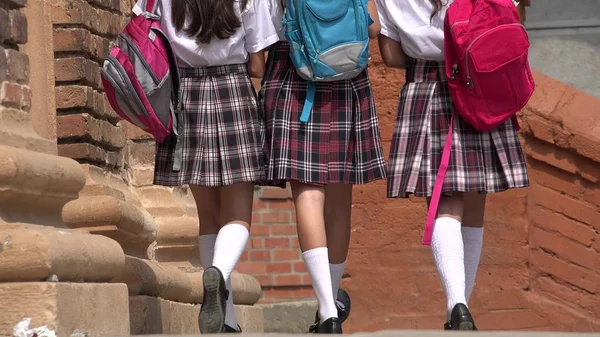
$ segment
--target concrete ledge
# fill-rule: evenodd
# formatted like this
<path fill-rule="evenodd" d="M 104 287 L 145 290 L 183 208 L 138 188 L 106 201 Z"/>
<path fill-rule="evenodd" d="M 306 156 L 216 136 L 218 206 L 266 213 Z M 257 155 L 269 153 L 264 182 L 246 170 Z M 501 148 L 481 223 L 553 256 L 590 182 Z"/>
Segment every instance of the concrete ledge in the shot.
<path fill-rule="evenodd" d="M 0 307 L 2 311 L 0 315 L 0 336 L 12 336 L 12 330 L 15 324 L 27 317 L 32 318 L 31 326 L 36 327 L 45 325 L 56 332 L 58 337 L 69 337 L 76 331 L 90 337 L 112 335 L 129 336 L 130 327 L 127 290 L 124 284 L 65 283 L 40 282 L 33 282 L 29 283 L 0 283 Z"/>
<path fill-rule="evenodd" d="M 456 337 L 469 337 L 474 336 L 473 332 L 456 332 L 434 331 L 428 331 L 424 330 L 420 331 L 400 330 L 388 330 L 369 333 L 364 332 L 362 333 L 346 334 L 358 337 L 446 337 L 450 335 Z M 480 331 L 476 333 L 477 336 L 500 337 L 600 337 L 600 333 L 573 333 L 551 332 L 486 332 Z M 281 333 L 268 334 L 264 333 L 251 333 L 243 335 L 249 337 L 263 337 L 267 336 L 272 337 L 297 337 L 299 334 Z M 191 337 L 195 335 L 177 335 L 180 337 Z M 148 337 L 160 337 L 160 335 L 148 335 Z M 305 334 L 309 337 L 314 335 Z"/>
<path fill-rule="evenodd" d="M 156 225 L 153 218 L 148 212 L 141 208 L 112 196 L 83 196 L 78 199 L 67 203 L 63 209 L 63 222 L 68 226 L 72 228 L 85 228 L 93 232 L 94 227 L 115 226 L 120 230 L 122 230 L 135 236 L 139 239 L 149 244 L 156 239 Z"/>
<path fill-rule="evenodd" d="M 59 281 L 92 282 L 109 282 L 121 274 L 125 265 L 125 257 L 123 251 L 117 242 L 104 236 L 90 234 L 82 231 L 62 230 L 50 227 L 16 223 L 17 224 L 7 224 L 0 226 L 0 282 L 42 281 L 51 275 L 56 275 Z"/>
<path fill-rule="evenodd" d="M 200 309 L 200 305 L 187 304 L 170 301 L 159 298 L 146 296 L 131 296 L 129 302 L 129 306 L 132 335 L 147 334 L 199 334 L 198 320 L 198 316 Z M 256 306 L 246 306 L 236 305 L 235 308 L 238 321 L 244 332 L 263 332 L 263 313 L 261 308 Z"/>
<path fill-rule="evenodd" d="M 116 282 L 127 283 L 130 295 L 145 295 L 162 298 L 167 300 L 184 303 L 196 304 L 201 303 L 203 295 L 202 282 L 202 269 L 192 269 L 185 271 L 153 261 L 127 256 L 126 255 L 125 270 L 121 278 L 113 280 Z M 257 280 L 251 276 L 234 272 L 232 275 L 232 286 L 234 290 L 234 304 L 252 305 L 256 303 L 260 297 L 261 293 L 261 287 Z"/>
<path fill-rule="evenodd" d="M 263 309 L 264 317 L 264 331 L 270 333 L 307 333 L 309 328 L 314 322 L 316 313 L 318 306 L 317 301 L 309 300 L 311 301 L 303 301 L 279 303 L 267 304 L 258 305 Z"/>

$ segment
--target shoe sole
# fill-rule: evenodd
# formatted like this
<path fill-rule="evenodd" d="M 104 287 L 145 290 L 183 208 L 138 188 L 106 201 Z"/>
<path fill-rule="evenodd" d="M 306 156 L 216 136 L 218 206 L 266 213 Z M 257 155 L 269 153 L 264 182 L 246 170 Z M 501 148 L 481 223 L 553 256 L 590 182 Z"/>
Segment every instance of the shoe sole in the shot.
<path fill-rule="evenodd" d="M 221 289 L 221 276 L 218 271 L 211 269 L 207 269 L 203 275 L 204 296 L 205 302 L 202 304 L 199 316 L 199 322 L 200 332 L 203 334 L 220 333 L 222 330 L 225 323 L 225 313 L 223 309 L 223 303 L 220 294 L 226 289 Z"/>
<path fill-rule="evenodd" d="M 471 322 L 461 322 L 458 327 L 460 331 L 473 331 L 474 329 L 474 324 Z"/>

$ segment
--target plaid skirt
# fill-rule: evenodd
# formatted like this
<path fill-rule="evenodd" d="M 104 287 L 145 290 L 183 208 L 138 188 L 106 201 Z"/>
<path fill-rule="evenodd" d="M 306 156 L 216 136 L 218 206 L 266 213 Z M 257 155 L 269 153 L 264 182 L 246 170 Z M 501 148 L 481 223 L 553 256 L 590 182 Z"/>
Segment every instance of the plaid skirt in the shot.
<path fill-rule="evenodd" d="M 453 104 L 445 76 L 444 63 L 407 58 L 406 83 L 401 90 L 395 129 L 393 136 L 389 164 L 388 197 L 399 197 L 404 198 L 411 194 L 421 197 L 431 196 L 440 162 L 453 110 Z M 441 193 L 464 192 L 495 193 L 509 189 L 529 186 L 529 182 L 524 154 L 520 145 L 515 124 L 510 119 L 492 131 L 477 131 L 456 113 L 453 128 L 453 141 L 449 165 Z"/>
<path fill-rule="evenodd" d="M 328 184 L 361 184 L 386 177 L 385 162 L 380 136 L 376 110 L 370 82 L 366 70 L 354 79 L 331 82 L 316 83 L 315 98 L 309 121 L 303 124 L 300 119 L 307 91 L 307 82 L 299 77 L 288 55 L 289 49 L 287 42 L 280 42 L 270 47 L 267 64 L 267 70 L 263 79 L 260 95 L 266 118 L 267 181 L 293 180 L 320 186 Z"/>
<path fill-rule="evenodd" d="M 265 175 L 264 138 L 264 125 L 262 113 L 258 106 L 256 94 L 247 73 L 246 64 L 231 65 L 202 68 L 180 68 L 181 86 L 184 108 L 179 118 L 181 132 L 179 138 L 182 149 L 182 161 L 181 170 L 173 171 L 177 138 L 174 134 L 156 146 L 154 184 L 168 186 L 178 186 L 189 184 L 211 187 L 219 187 L 238 183 L 263 181 Z"/>

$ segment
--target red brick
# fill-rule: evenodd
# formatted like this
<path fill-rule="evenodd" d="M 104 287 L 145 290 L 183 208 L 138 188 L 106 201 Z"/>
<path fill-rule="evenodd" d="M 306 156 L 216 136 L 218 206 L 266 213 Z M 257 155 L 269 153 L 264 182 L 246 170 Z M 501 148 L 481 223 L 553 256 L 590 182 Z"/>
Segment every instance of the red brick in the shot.
<path fill-rule="evenodd" d="M 541 117 L 533 115 L 527 115 L 523 126 L 524 128 L 528 126 L 528 131 L 532 133 L 533 137 L 544 141 L 553 144 L 554 142 L 554 133 L 553 129 L 554 127 L 553 123 Z"/>
<path fill-rule="evenodd" d="M 281 212 L 271 212 L 263 213 L 262 216 L 262 223 L 267 224 L 289 224 L 290 222 L 290 212 L 286 212 L 285 211 Z"/>
<path fill-rule="evenodd" d="M 558 283 L 552 278 L 548 276 L 536 278 L 533 283 L 534 290 L 541 295 L 545 295 L 549 297 L 549 299 L 562 302 L 565 305 L 581 312 L 582 311 L 590 317 L 596 316 L 600 309 L 600 302 L 593 296 L 589 296 L 589 293 L 565 284 Z"/>
<path fill-rule="evenodd" d="M 531 190 L 534 196 L 535 203 L 544 207 L 561 213 L 573 219 L 583 222 L 590 225 L 594 219 L 599 216 L 598 211 L 591 207 L 586 203 L 582 201 L 576 200 L 546 188 L 538 186 L 534 186 Z"/>
<path fill-rule="evenodd" d="M 259 212 L 263 210 L 266 210 L 268 207 L 266 202 L 257 198 L 254 198 L 253 203 L 253 207 L 254 211 L 258 211 Z"/>
<path fill-rule="evenodd" d="M 271 263 L 267 264 L 266 269 L 267 273 L 291 273 L 292 271 L 292 263 L 288 262 L 283 262 L 285 263 Z"/>
<path fill-rule="evenodd" d="M 68 24 L 74 24 L 83 26 L 91 31 L 100 35 L 110 35 L 115 36 L 120 33 L 122 22 L 122 18 L 117 14 L 104 10 L 92 7 L 87 1 L 79 0 L 71 0 L 69 7 L 59 3 L 54 3 L 52 9 L 52 20 L 55 25 Z"/>
<path fill-rule="evenodd" d="M 260 191 L 260 198 L 264 200 L 285 200 L 289 199 L 291 195 L 289 189 L 284 189 L 277 187 L 262 187 Z"/>
<path fill-rule="evenodd" d="M 5 41 L 10 41 L 11 29 L 9 14 L 7 10 L 3 8 L 0 8 L 0 44 L 1 44 Z M 0 67 L 0 69 L 4 69 L 2 68 Z"/>
<path fill-rule="evenodd" d="M 305 284 L 302 281 L 302 276 L 297 274 L 284 274 L 282 275 L 275 275 L 274 278 L 274 285 L 279 286 L 292 286 L 301 285 Z"/>
<path fill-rule="evenodd" d="M 292 290 L 292 297 L 295 298 L 302 299 L 311 298 L 315 298 L 314 290 L 313 290 L 311 286 L 306 286 L 304 287 L 297 287 Z"/>
<path fill-rule="evenodd" d="M 249 259 L 252 261 L 270 261 L 270 251 L 268 250 L 253 250 L 249 252 Z"/>
<path fill-rule="evenodd" d="M 275 249 L 277 250 L 273 250 L 273 260 L 276 261 L 296 261 L 301 260 L 301 255 L 300 250 L 296 249 Z"/>
<path fill-rule="evenodd" d="M 268 286 L 272 285 L 272 275 L 252 275 L 259 283 L 262 286 Z"/>
<path fill-rule="evenodd" d="M 70 109 L 81 108 L 93 115 L 102 119 L 107 119 L 115 124 L 117 122 L 122 121 L 112 109 L 109 104 L 105 95 L 87 86 L 75 85 L 58 85 L 55 90 L 56 101 L 57 109 L 61 110 L 66 109 Z M 147 133 L 140 131 L 142 133 L 146 135 L 145 139 L 152 139 Z M 127 121 L 125 124 L 129 124 Z"/>
<path fill-rule="evenodd" d="M 252 225 L 251 230 L 251 235 L 256 236 L 268 236 L 270 231 L 268 226 L 260 224 L 258 225 Z"/>
<path fill-rule="evenodd" d="M 122 153 L 105 151 L 105 150 L 95 145 L 84 143 L 79 143 L 75 144 L 58 144 L 58 155 L 68 157 L 75 159 L 90 161 L 96 163 L 101 163 L 110 166 L 115 166 L 122 167 L 123 163 L 123 158 Z"/>
<path fill-rule="evenodd" d="M 268 208 L 274 210 L 295 210 L 295 209 L 293 201 L 289 200 L 287 201 L 270 201 L 268 204 Z"/>
<path fill-rule="evenodd" d="M 260 263 L 246 262 L 248 263 L 239 264 L 237 265 L 236 270 L 242 273 L 253 275 L 258 274 L 264 274 L 266 271 L 266 267 L 264 263 Z"/>
<path fill-rule="evenodd" d="M 242 254 L 240 257 L 239 262 L 242 263 L 249 261 L 249 252 L 247 248 Z"/>
<path fill-rule="evenodd" d="M 264 248 L 264 239 L 262 238 L 252 238 L 248 241 L 252 243 L 251 244 L 252 248 Z"/>
<path fill-rule="evenodd" d="M 306 265 L 303 261 L 299 262 L 294 263 L 293 271 L 296 273 L 305 273 L 307 272 Z"/>
<path fill-rule="evenodd" d="M 558 148 L 556 146 L 537 140 L 529 138 L 524 147 L 525 153 L 535 159 L 546 163 L 550 165 L 573 174 L 578 173 L 577 156 L 569 151 Z"/>
<path fill-rule="evenodd" d="M 105 121 L 96 119 L 88 114 L 78 114 L 62 116 L 57 116 L 57 135 L 59 139 L 72 138 L 82 138 L 100 144 L 105 144 L 112 148 L 124 148 L 126 141 L 124 130 Z M 144 161 L 143 164 L 154 164 L 154 145 L 152 142 L 150 151 L 151 157 L 151 161 Z M 135 151 L 139 151 L 138 156 L 143 155 L 148 155 L 148 151 L 144 152 L 145 151 L 134 143 Z"/>
<path fill-rule="evenodd" d="M 2 82 L 0 88 L 0 103 L 5 106 L 19 109 L 21 106 L 21 102 L 23 94 L 21 85 L 15 83 L 9 82 Z"/>
<path fill-rule="evenodd" d="M 546 326 L 550 325 L 550 322 L 536 314 L 530 310 L 511 310 L 509 311 L 491 311 L 478 316 L 477 321 L 478 328 L 482 330 L 520 330 L 530 328 Z M 500 324 L 497 322 L 503 322 Z"/>
<path fill-rule="evenodd" d="M 21 84 L 28 84 L 30 75 L 30 67 L 28 55 L 15 50 L 10 49 L 6 49 L 7 67 L 8 75 L 8 79 L 17 82 Z"/>
<path fill-rule="evenodd" d="M 578 178 L 574 175 L 544 163 L 536 161 L 530 161 L 531 168 L 529 172 L 531 180 L 535 181 L 535 183 L 548 187 L 554 190 L 568 194 L 578 198 L 582 191 L 582 185 Z"/>
<path fill-rule="evenodd" d="M 595 294 L 600 290 L 600 278 L 599 276 L 580 267 L 568 263 L 539 250 L 533 250 L 531 257 L 531 267 L 535 270 L 552 275 L 588 292 Z"/>
<path fill-rule="evenodd" d="M 300 248 L 299 239 L 296 237 L 292 237 L 294 238 L 290 238 L 291 242 L 290 246 L 293 248 Z"/>
<path fill-rule="evenodd" d="M 27 19 L 25 15 L 22 11 L 13 9 L 8 11 L 8 19 L 10 32 L 8 36 L 0 36 L 0 40 L 3 38 L 9 41 L 14 44 L 23 44 L 27 43 L 27 39 L 28 37 L 27 32 L 28 26 Z"/>
<path fill-rule="evenodd" d="M 265 247 L 268 248 L 286 248 L 290 247 L 290 239 L 288 238 L 283 238 L 279 237 L 273 238 L 274 237 L 270 237 L 265 239 Z"/>
<path fill-rule="evenodd" d="M 271 235 L 276 236 L 286 235 L 290 235 L 292 236 L 297 234 L 296 227 L 296 225 L 294 224 L 282 225 L 284 224 L 278 224 L 276 225 L 271 225 L 270 227 L 271 231 Z"/>
<path fill-rule="evenodd" d="M 580 222 L 569 219 L 562 215 L 546 209 L 540 208 L 535 208 L 530 211 L 532 222 L 538 226 L 547 230 L 554 231 L 564 236 L 580 243 L 587 247 L 591 245 L 594 240 L 598 238 L 598 234 L 590 227 Z"/>
<path fill-rule="evenodd" d="M 53 32 L 54 50 L 56 52 L 82 52 L 97 60 L 103 59 L 102 58 L 109 53 L 109 40 L 96 35 L 92 34 L 88 30 L 80 28 L 55 28 Z"/>
<path fill-rule="evenodd" d="M 600 256 L 591 248 L 586 247 L 576 242 L 562 236 L 556 233 L 546 231 L 536 227 L 532 228 L 530 233 L 531 245 L 540 247 L 547 251 L 553 252 L 561 258 L 588 269 L 593 270 L 600 269 Z"/>
<path fill-rule="evenodd" d="M 96 89 L 101 87 L 100 71 L 99 65 L 95 62 L 82 57 L 73 57 L 71 58 L 55 59 L 55 78 L 56 82 L 79 82 L 83 84 L 90 85 Z"/>
<path fill-rule="evenodd" d="M 595 205 L 599 207 L 600 207 L 600 187 L 598 186 L 592 186 L 591 184 L 587 184 L 585 187 L 584 194 L 584 200 L 585 200 L 591 204 Z"/>

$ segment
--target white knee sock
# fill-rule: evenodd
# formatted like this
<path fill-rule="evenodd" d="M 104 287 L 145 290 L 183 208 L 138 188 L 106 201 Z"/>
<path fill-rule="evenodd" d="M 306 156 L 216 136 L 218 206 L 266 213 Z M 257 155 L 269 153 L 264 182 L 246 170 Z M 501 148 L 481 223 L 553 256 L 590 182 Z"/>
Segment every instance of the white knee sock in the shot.
<path fill-rule="evenodd" d="M 431 246 L 436 264 L 447 298 L 448 319 L 453 308 L 457 303 L 466 304 L 465 291 L 465 274 L 463 244 L 461 229 L 461 223 L 454 219 L 447 217 L 439 217 L 435 222 Z"/>
<path fill-rule="evenodd" d="M 200 255 L 200 260 L 203 268 L 205 269 L 211 266 L 213 261 L 215 242 L 218 234 L 207 234 L 205 235 L 200 235 L 198 239 L 198 244 Z"/>
<path fill-rule="evenodd" d="M 329 266 L 331 277 L 332 286 L 333 294 L 334 297 L 337 301 L 337 294 L 340 287 L 340 283 L 343 276 L 344 270 L 345 272 L 346 261 L 343 262 L 338 264 L 331 264 L 330 262 Z"/>
<path fill-rule="evenodd" d="M 227 302 L 226 317 L 225 323 L 233 328 L 237 329 L 238 325 L 234 310 L 233 297 L 233 292 L 231 285 L 230 276 L 243 252 L 249 239 L 249 232 L 247 228 L 240 224 L 231 223 L 222 227 L 219 232 L 216 239 L 214 252 L 213 265 L 219 269 L 224 277 L 229 294 Z"/>
<path fill-rule="evenodd" d="M 464 248 L 464 258 L 466 282 L 465 296 L 467 301 L 469 301 L 474 285 L 481 255 L 483 238 L 483 228 L 471 227 L 462 227 L 462 233 Z"/>
<path fill-rule="evenodd" d="M 302 253 L 308 272 L 311 278 L 313 288 L 317 297 L 319 309 L 319 315 L 322 322 L 332 317 L 337 317 L 337 310 L 332 292 L 332 281 L 329 267 L 328 250 L 325 246 L 309 250 Z"/>

